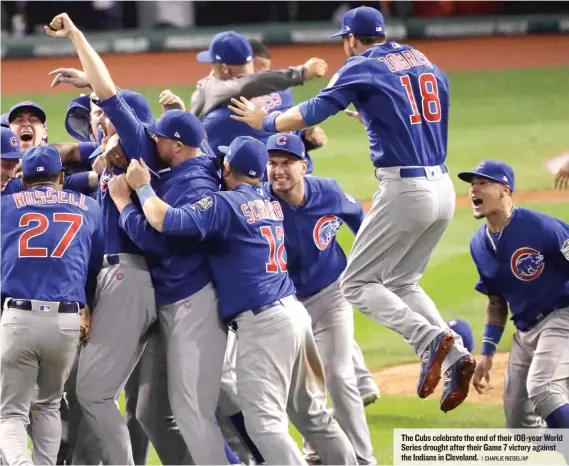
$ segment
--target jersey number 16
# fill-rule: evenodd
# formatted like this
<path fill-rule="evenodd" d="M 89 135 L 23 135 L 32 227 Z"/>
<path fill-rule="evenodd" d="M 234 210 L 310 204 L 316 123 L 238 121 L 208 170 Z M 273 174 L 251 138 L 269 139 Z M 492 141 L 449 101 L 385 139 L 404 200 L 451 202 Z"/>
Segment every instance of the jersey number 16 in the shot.
<path fill-rule="evenodd" d="M 405 89 L 411 108 L 412 112 L 410 116 L 410 120 L 411 124 L 419 124 L 423 122 L 423 117 L 427 122 L 434 123 L 441 121 L 441 106 L 439 97 L 437 81 L 435 77 L 432 73 L 424 73 L 419 76 L 418 80 L 421 99 L 421 112 L 419 112 L 419 107 L 413 91 L 411 80 L 409 75 L 405 75 L 400 77 L 401 84 Z"/>

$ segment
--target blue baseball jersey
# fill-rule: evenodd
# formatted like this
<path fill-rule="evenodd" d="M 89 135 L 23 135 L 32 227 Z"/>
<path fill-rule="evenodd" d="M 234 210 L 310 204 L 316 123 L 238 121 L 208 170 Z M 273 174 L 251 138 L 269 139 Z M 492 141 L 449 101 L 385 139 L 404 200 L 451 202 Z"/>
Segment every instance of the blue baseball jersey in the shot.
<path fill-rule="evenodd" d="M 2 295 L 6 297 L 56 302 L 66 301 L 77 302 L 84 306 L 94 293 L 96 284 L 96 277 L 102 265 L 104 239 L 101 210 L 94 199 L 69 191 L 59 191 L 47 184 L 2 197 L 1 214 L 3 227 L 1 232 L 2 244 Z"/>
<path fill-rule="evenodd" d="M 304 177 L 306 204 L 297 207 L 280 200 L 284 217 L 285 245 L 287 254 L 288 272 L 295 286 L 297 297 L 307 297 L 313 295 L 335 282 L 344 270 L 347 263 L 346 255 L 336 239 L 337 232 L 344 223 L 356 234 L 363 220 L 365 214 L 359 201 L 346 194 L 335 180 L 316 177 Z M 278 199 L 269 183 L 264 183 L 264 189 Z"/>
<path fill-rule="evenodd" d="M 99 147 L 99 142 L 78 142 L 81 165 L 89 169 L 91 168 L 92 162 L 89 158 L 94 151 Z"/>
<path fill-rule="evenodd" d="M 508 302 L 516 328 L 522 329 L 532 325 L 539 314 L 549 310 L 569 306 L 569 225 L 549 215 L 522 208 L 516 208 L 510 221 L 500 237 L 490 234 L 485 225 L 478 229 L 471 239 L 470 248 L 472 257 L 476 265 L 480 278 L 475 288 L 483 294 L 501 296 Z M 496 246 L 496 252 L 492 246 L 492 240 Z"/>
<path fill-rule="evenodd" d="M 115 95 L 109 99 L 99 102 L 99 106 L 112 123 L 119 137 L 121 146 L 125 155 L 129 160 L 142 158 L 151 169 L 156 172 L 160 168 L 155 142 L 147 132 L 141 121 L 137 118 L 132 110 L 120 95 Z M 103 212 L 105 233 L 105 254 L 117 254 L 121 253 L 142 254 L 140 250 L 120 227 L 119 222 L 119 214 L 108 190 L 108 183 L 115 174 L 119 174 L 122 170 L 116 169 L 110 170 L 105 169 L 100 178 L 98 196 L 99 204 Z M 132 195 L 132 201 L 140 205 L 136 196 Z M 155 187 L 156 178 L 152 176 L 151 184 Z"/>
<path fill-rule="evenodd" d="M 315 97 L 300 104 L 299 108 L 307 125 L 313 126 L 353 104 L 363 119 L 368 135 L 371 153 L 370 157 L 375 167 L 410 166 L 435 166 L 445 163 L 447 151 L 448 121 L 450 101 L 449 84 L 446 75 L 421 52 L 408 45 L 403 45 L 390 41 L 383 44 L 372 47 L 361 55 L 348 58 L 341 69 L 333 76 L 328 86 Z"/>
<path fill-rule="evenodd" d="M 203 124 L 208 137 L 208 141 L 216 155 L 221 155 L 218 149 L 219 146 L 229 146 L 234 139 L 239 136 L 250 136 L 265 143 L 272 133 L 255 130 L 245 123 L 231 119 L 232 112 L 225 106 L 219 107 L 208 114 L 203 121 Z M 289 89 L 284 91 L 276 91 L 266 95 L 255 97 L 250 99 L 253 103 L 269 113 L 282 112 L 295 105 L 292 93 Z"/>
<path fill-rule="evenodd" d="M 82 173 L 77 173 L 64 177 L 63 185 L 63 189 L 66 190 L 87 195 L 91 195 L 95 190 L 89 185 L 89 172 L 80 172 Z M 14 178 L 9 180 L 2 192 L 2 196 L 7 195 L 22 191 L 25 189 L 21 178 Z"/>
<path fill-rule="evenodd" d="M 232 191 L 219 191 L 207 196 L 192 204 L 177 208 L 170 207 L 166 213 L 163 225 L 163 233 L 167 235 L 188 236 L 203 240 L 209 238 L 214 243 L 207 255 L 208 262 L 219 298 L 219 313 L 223 321 L 228 323 L 238 314 L 273 302 L 281 298 L 294 294 L 294 286 L 287 272 L 287 262 L 284 242 L 283 215 L 280 204 L 265 192 L 262 186 L 243 185 Z"/>
<path fill-rule="evenodd" d="M 157 303 L 161 305 L 171 304 L 192 295 L 210 282 L 211 278 L 204 253 L 207 249 L 205 242 L 192 241 L 181 237 L 168 237 L 158 232 L 150 226 L 143 213 L 133 203 L 121 211 L 120 224 L 132 241 L 146 254 L 154 287 Z M 171 206 L 178 207 L 198 201 L 207 195 L 218 190 L 220 183 L 217 173 L 217 161 L 214 155 L 202 155 L 183 162 L 166 171 L 162 171 L 157 194 Z"/>

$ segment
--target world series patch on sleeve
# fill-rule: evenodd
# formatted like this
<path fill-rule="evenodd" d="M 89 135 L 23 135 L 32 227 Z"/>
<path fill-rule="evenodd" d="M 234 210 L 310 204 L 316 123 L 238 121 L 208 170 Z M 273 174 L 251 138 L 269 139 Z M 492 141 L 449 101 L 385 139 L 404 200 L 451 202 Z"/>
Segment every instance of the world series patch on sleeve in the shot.
<path fill-rule="evenodd" d="M 192 204 L 198 207 L 201 211 L 205 211 L 212 207 L 214 202 L 214 201 L 212 196 L 207 196 Z"/>

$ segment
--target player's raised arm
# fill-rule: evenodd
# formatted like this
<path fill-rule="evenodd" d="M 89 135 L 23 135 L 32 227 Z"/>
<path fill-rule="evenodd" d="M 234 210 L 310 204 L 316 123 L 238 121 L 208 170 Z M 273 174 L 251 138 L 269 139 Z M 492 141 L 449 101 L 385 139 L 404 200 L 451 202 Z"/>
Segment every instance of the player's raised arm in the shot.
<path fill-rule="evenodd" d="M 99 55 L 88 42 L 84 35 L 74 24 L 66 13 L 58 14 L 51 22 L 50 25 L 44 27 L 48 35 L 55 37 L 67 37 L 73 44 L 80 60 L 87 80 L 93 90 L 101 100 L 105 100 L 111 97 L 117 93 L 116 87 L 113 82 L 108 69 Z"/>

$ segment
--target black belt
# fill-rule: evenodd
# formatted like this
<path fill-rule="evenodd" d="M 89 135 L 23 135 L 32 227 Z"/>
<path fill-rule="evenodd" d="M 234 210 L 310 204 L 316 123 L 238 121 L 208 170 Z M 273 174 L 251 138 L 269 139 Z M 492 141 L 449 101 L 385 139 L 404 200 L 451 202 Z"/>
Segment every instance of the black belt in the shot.
<path fill-rule="evenodd" d="M 7 303 L 8 308 L 27 311 L 32 311 L 32 300 L 27 300 L 10 298 Z M 79 302 L 60 302 L 58 308 L 58 313 L 78 313 L 80 308 Z"/>
<path fill-rule="evenodd" d="M 255 315 L 257 315 L 263 312 L 279 305 L 284 306 L 285 306 L 285 303 L 283 299 L 280 299 L 275 301 L 261 306 L 256 308 L 248 309 L 248 311 L 250 311 Z M 228 325 L 231 330 L 236 331 L 238 327 L 237 323 L 235 320 L 231 321 L 230 321 Z"/>
<path fill-rule="evenodd" d="M 400 178 L 411 178 L 426 177 L 429 169 L 428 167 L 416 167 L 412 168 L 400 168 Z M 445 164 L 443 164 L 438 166 L 441 170 L 444 175 L 448 170 Z"/>
<path fill-rule="evenodd" d="M 543 320 L 555 311 L 569 307 L 569 303 L 544 311 L 537 315 L 535 319 L 532 320 L 529 324 L 522 328 L 518 328 L 519 331 L 526 332 L 532 330 L 536 326 Z"/>
<path fill-rule="evenodd" d="M 117 254 L 110 254 L 105 257 L 107 262 L 110 266 L 119 265 L 120 263 L 120 256 Z"/>

